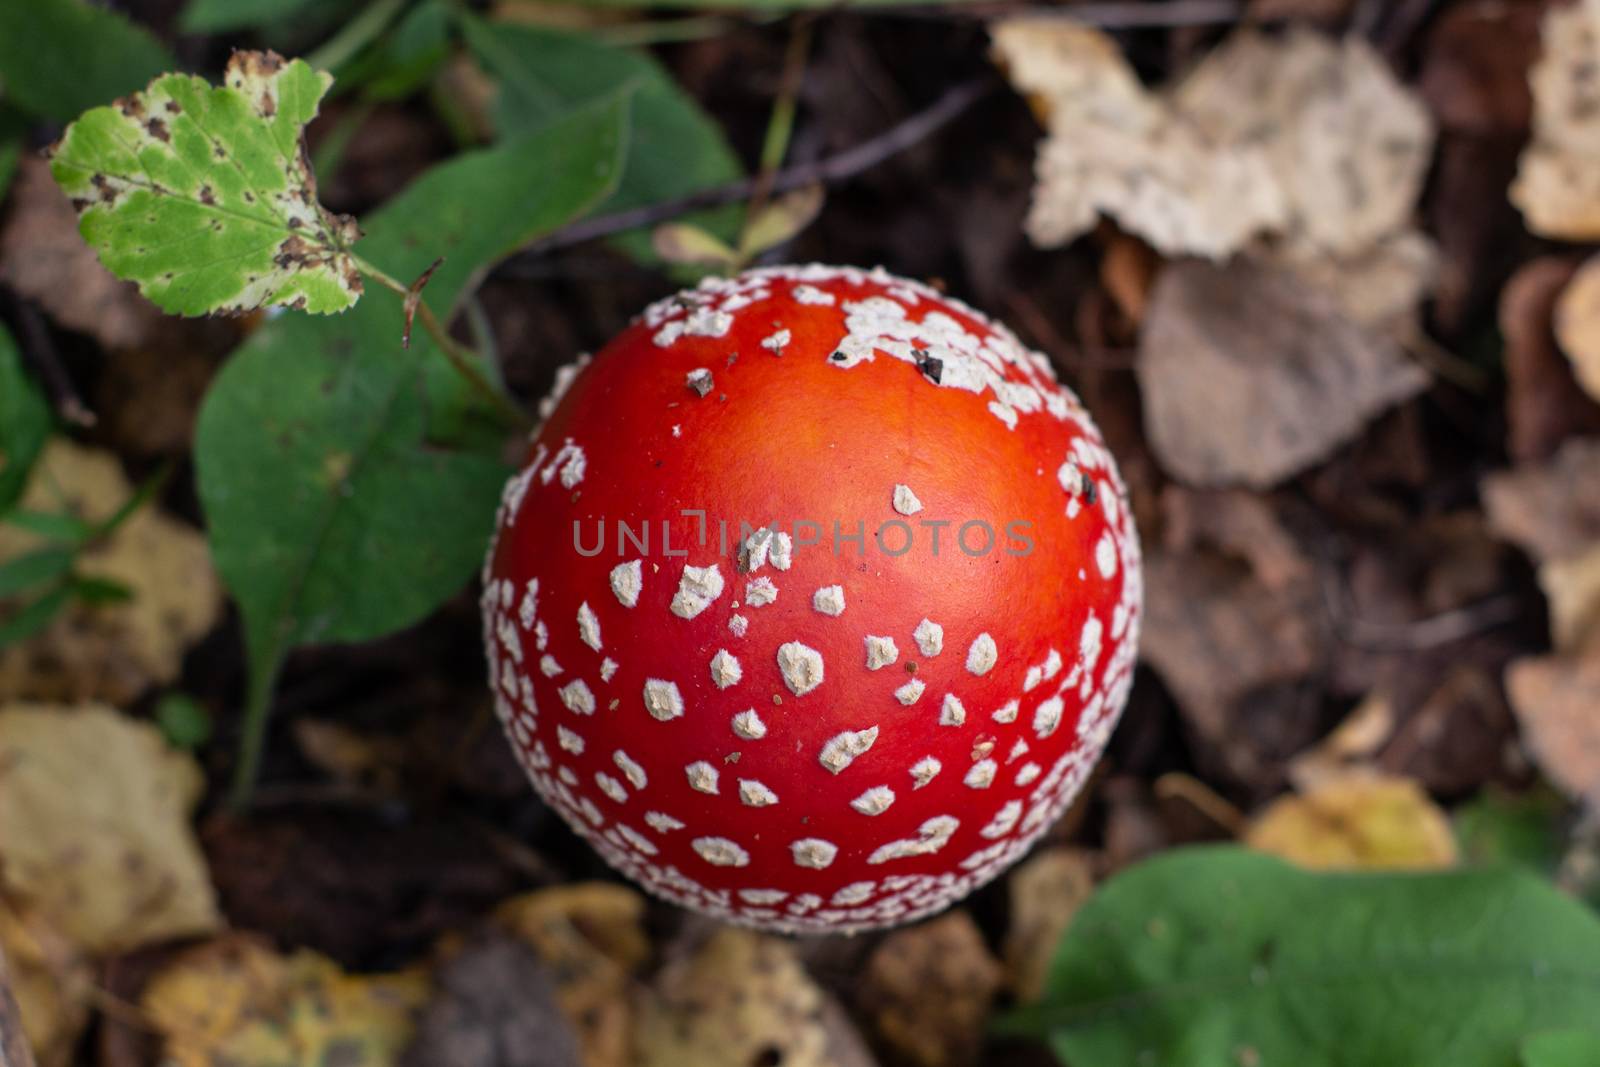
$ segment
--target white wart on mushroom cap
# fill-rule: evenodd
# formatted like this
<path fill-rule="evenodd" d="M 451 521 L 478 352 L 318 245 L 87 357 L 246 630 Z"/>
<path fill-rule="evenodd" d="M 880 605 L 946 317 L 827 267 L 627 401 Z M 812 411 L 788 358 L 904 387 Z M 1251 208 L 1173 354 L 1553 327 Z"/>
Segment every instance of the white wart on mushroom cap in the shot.
<path fill-rule="evenodd" d="M 505 729 L 539 793 L 612 864 L 664 898 L 723 919 L 786 931 L 829 932 L 903 923 L 947 906 L 1012 864 L 1075 796 L 1105 745 L 1131 685 L 1140 605 L 1139 551 L 1116 467 L 1080 403 L 1007 329 L 925 286 L 876 271 L 808 266 L 765 269 L 716 280 L 654 305 L 564 385 L 502 501 L 482 599 L 491 682 Z"/>

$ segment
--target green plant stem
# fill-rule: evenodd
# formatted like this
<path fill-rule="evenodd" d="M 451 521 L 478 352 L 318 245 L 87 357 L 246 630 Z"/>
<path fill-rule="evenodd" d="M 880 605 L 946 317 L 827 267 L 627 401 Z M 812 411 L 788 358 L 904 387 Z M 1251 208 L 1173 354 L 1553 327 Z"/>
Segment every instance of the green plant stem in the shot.
<path fill-rule="evenodd" d="M 499 412 L 507 417 L 518 428 L 531 428 L 530 417 L 493 385 L 481 368 L 478 354 L 452 337 L 425 301 L 418 298 L 416 302 L 417 316 L 426 332 L 453 367 Z M 405 298 L 412 294 L 409 287 L 360 257 L 353 257 L 359 269 L 375 281 Z"/>
<path fill-rule="evenodd" d="M 771 194 L 774 180 L 787 154 L 793 131 L 799 90 L 803 81 L 815 18 L 809 15 L 800 15 L 797 19 L 786 50 L 782 79 L 765 134 L 759 167 L 745 215 L 745 229 L 760 214 Z"/>
<path fill-rule="evenodd" d="M 248 806 L 259 775 L 273 696 L 283 660 L 283 652 L 280 646 L 274 648 L 259 662 L 253 656 L 249 665 L 247 690 L 238 756 L 227 799 L 228 806 L 240 811 Z"/>
<path fill-rule="evenodd" d="M 305 58 L 317 70 L 336 71 L 382 33 L 407 4 L 409 0 L 373 0 L 338 32 Z"/>

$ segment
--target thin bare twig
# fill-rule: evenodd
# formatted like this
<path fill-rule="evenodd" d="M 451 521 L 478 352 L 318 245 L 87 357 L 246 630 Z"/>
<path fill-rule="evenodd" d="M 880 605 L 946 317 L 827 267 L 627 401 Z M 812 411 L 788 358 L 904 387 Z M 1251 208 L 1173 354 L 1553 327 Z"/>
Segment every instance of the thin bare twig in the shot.
<path fill-rule="evenodd" d="M 850 179 L 916 145 L 964 113 L 972 105 L 998 88 L 998 78 L 985 76 L 960 84 L 948 91 L 933 104 L 869 140 L 823 160 L 796 165 L 777 172 L 771 184 L 770 195 L 777 195 L 816 183 L 837 184 Z M 757 178 L 746 178 L 675 199 L 584 219 L 535 242 L 504 263 L 499 270 L 515 273 L 516 265 L 558 249 L 675 219 L 685 214 L 746 199 L 756 188 Z"/>
<path fill-rule="evenodd" d="M 93 427 L 98 420 L 82 399 L 59 357 L 43 315 L 31 301 L 18 295 L 15 299 L 19 327 L 22 333 L 24 353 L 43 379 L 58 415 L 66 424 L 82 428 Z"/>

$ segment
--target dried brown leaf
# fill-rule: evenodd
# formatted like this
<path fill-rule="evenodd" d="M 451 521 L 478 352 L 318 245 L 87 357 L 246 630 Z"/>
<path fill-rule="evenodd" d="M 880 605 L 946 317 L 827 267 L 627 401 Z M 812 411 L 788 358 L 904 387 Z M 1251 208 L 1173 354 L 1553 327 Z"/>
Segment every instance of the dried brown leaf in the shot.
<path fill-rule="evenodd" d="M 1600 655 L 1592 651 L 1584 657 L 1565 655 L 1523 658 L 1509 666 L 1506 675 L 1507 691 L 1526 744 L 1538 766 L 1552 783 L 1574 798 L 1585 801 L 1591 808 L 1600 806 L 1600 714 Z"/>
<path fill-rule="evenodd" d="M 1542 54 L 1530 73 L 1534 105 L 1533 138 L 1521 157 L 1518 174 L 1510 189 L 1510 199 L 1522 212 L 1530 230 L 1543 236 L 1584 241 L 1600 238 L 1600 83 L 1594 76 L 1595 55 L 1600 54 L 1600 0 L 1580 0 L 1570 5 L 1552 7 L 1544 17 L 1541 30 Z"/>
<path fill-rule="evenodd" d="M 1600 438 L 1570 438 L 1552 458 L 1492 473 L 1483 480 L 1481 492 L 1492 533 L 1517 545 L 1537 562 L 1542 563 L 1578 556 L 1600 540 Z"/>
<path fill-rule="evenodd" d="M 1016 868 L 1007 881 L 1010 904 L 1010 922 L 1004 941 L 1003 954 L 1008 985 L 1021 1002 L 1036 1001 L 1042 994 L 1048 970 L 1058 944 L 1077 911 L 1094 891 L 1093 873 L 1087 856 L 1082 851 L 1069 848 L 1049 848 L 1038 852 Z"/>
<path fill-rule="evenodd" d="M 1393 342 L 1350 321 L 1332 299 L 1269 265 L 1238 260 L 1221 267 L 1194 261 L 1170 265 L 1157 282 L 1141 336 L 1137 368 L 1151 446 L 1167 471 L 1189 484 L 1206 487 L 1241 485 L 1264 488 L 1282 481 L 1322 459 L 1357 434 L 1374 415 L 1426 388 L 1429 376 L 1405 358 Z"/>
<path fill-rule="evenodd" d="M 1556 304 L 1554 314 L 1554 328 L 1559 344 L 1571 363 L 1577 382 L 1591 398 L 1600 400 L 1600 258 L 1590 258 L 1576 273 L 1563 291 Z"/>
<path fill-rule="evenodd" d="M 990 1006 L 1002 980 L 1002 968 L 989 952 L 980 932 L 968 913 L 957 909 L 933 920 L 889 934 L 868 958 L 857 1005 L 872 1023 L 882 1041 L 908 1063 L 929 1067 L 957 1067 L 976 1063 Z"/>
<path fill-rule="evenodd" d="M 33 907 L 77 945 L 91 953 L 113 952 L 216 929 L 221 921 L 204 861 L 188 820 L 203 787 L 202 773 L 191 757 L 168 748 L 155 727 L 129 719 L 104 706 L 60 707 L 14 704 L 0 710 L 0 887 Z"/>
<path fill-rule="evenodd" d="M 89 1020 L 93 973 L 86 957 L 36 911 L 0 899 L 0 986 L 5 986 L 7 977 L 18 1007 L 22 1028 L 40 1067 L 67 1067 L 72 1063 L 78 1041 Z"/>

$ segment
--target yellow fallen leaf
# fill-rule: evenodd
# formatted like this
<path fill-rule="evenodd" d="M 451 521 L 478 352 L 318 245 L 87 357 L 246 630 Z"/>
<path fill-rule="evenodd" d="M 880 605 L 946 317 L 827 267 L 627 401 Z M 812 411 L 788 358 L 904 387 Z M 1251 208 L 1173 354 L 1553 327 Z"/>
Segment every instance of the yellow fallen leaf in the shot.
<path fill-rule="evenodd" d="M 0 702 L 17 699 L 73 701 L 94 699 L 120 705 L 132 700 L 150 686 L 175 680 L 187 648 L 214 625 L 221 603 L 220 585 L 213 571 L 203 535 L 148 504 L 124 521 L 112 535 L 85 551 L 78 567 L 83 574 L 120 583 L 133 594 L 128 601 L 104 604 L 71 603 L 48 627 L 25 642 L 0 649 Z M 93 524 L 110 518 L 135 492 L 112 454 L 55 438 L 38 460 L 20 506 L 33 511 L 72 515 Z M 42 546 L 39 536 L 11 524 L 0 524 L 0 560 L 13 558 Z M 0 601 L 0 619 L 6 618 L 7 606 Z"/>
<path fill-rule="evenodd" d="M 1529 73 L 1534 105 L 1533 137 L 1520 158 L 1518 173 L 1510 188 L 1510 199 L 1522 212 L 1529 229 L 1542 236 L 1586 241 L 1600 238 L 1600 111 L 1594 107 L 1593 65 L 1600 50 L 1600 0 L 1581 0 L 1569 5 L 1550 5 L 1541 27 L 1542 56 Z"/>
<path fill-rule="evenodd" d="M 338 1064 L 342 1067 L 383 1067 L 394 1063 L 411 1038 L 416 1016 L 430 992 L 427 976 L 419 970 L 367 976 L 345 974 L 335 963 L 307 950 L 284 957 L 252 939 L 237 935 L 203 945 L 180 956 L 149 982 L 141 998 L 141 1007 L 151 1024 L 165 1039 L 164 1063 L 176 1067 L 297 1067 L 308 1064 Z"/>
<path fill-rule="evenodd" d="M 650 954 L 650 944 L 642 925 L 646 903 L 639 893 L 619 884 L 594 882 L 554 887 L 518 896 L 502 904 L 495 915 L 501 924 L 532 946 L 553 973 L 560 1008 L 577 1031 L 587 1067 L 626 1067 L 629 1062 L 635 1010 L 630 992 L 634 974 Z"/>
<path fill-rule="evenodd" d="M 90 954 L 117 952 L 168 939 L 211 932 L 220 925 L 213 889 L 188 819 L 204 785 L 201 773 L 191 756 L 170 749 L 153 726 L 133 721 L 102 705 L 66 707 L 15 704 L 0 708 L 0 888 L 40 911 L 53 926 Z"/>
<path fill-rule="evenodd" d="M 1321 779 L 1306 793 L 1282 797 L 1270 804 L 1247 829 L 1244 839 L 1249 846 L 1312 869 L 1425 869 L 1449 867 L 1457 862 L 1457 847 L 1449 819 L 1414 780 L 1353 771 L 1341 777 Z"/>
<path fill-rule="evenodd" d="M 4 972 L 19 1009 L 22 1025 L 40 1067 L 67 1067 L 73 1060 L 74 1050 L 89 1019 L 92 973 L 87 959 L 36 912 L 13 904 L 0 896 L 0 956 Z"/>

